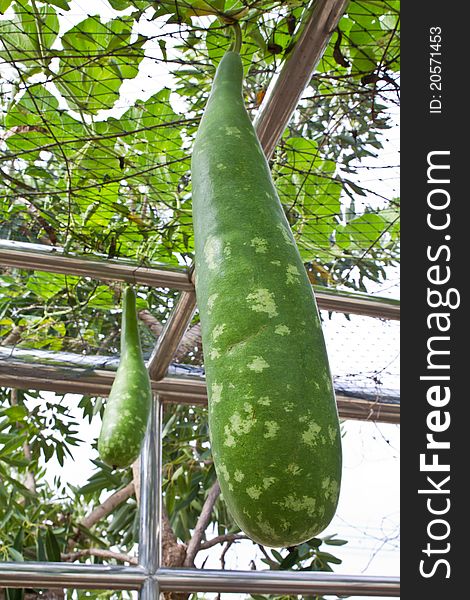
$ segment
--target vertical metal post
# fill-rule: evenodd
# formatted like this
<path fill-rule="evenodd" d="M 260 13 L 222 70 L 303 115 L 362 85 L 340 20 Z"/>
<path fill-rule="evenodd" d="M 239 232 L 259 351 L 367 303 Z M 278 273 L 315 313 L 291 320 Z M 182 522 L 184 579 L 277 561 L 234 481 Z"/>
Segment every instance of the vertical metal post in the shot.
<path fill-rule="evenodd" d="M 139 544 L 139 564 L 146 570 L 147 578 L 140 593 L 140 600 L 158 600 L 159 594 L 158 582 L 153 576 L 160 566 L 161 548 L 161 460 L 162 448 L 161 444 L 162 404 L 158 395 L 153 400 L 149 425 L 141 457 L 140 496 L 140 521 Z"/>

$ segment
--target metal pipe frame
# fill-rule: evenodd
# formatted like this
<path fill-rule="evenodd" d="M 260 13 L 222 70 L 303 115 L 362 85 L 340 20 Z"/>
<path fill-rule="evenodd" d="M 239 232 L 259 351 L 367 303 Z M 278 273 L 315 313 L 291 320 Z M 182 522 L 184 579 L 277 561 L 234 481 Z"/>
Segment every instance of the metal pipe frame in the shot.
<path fill-rule="evenodd" d="M 267 91 L 254 122 L 258 136 L 267 156 L 271 156 L 291 117 L 293 110 L 297 105 L 304 90 L 311 78 L 314 70 L 322 56 L 332 34 L 336 28 L 349 0 L 317 0 L 311 3 L 309 16 L 291 52 L 282 67 L 272 86 Z"/>
<path fill-rule="evenodd" d="M 155 574 L 161 566 L 161 512 L 162 496 L 161 492 L 162 452 L 162 405 L 157 394 L 153 399 L 149 423 L 145 440 L 141 455 L 141 468 L 140 475 L 142 483 L 140 487 L 139 564 L 147 574 Z M 159 596 L 159 583 L 155 578 L 150 576 L 145 581 L 140 592 L 140 600 L 157 600 Z"/>
<path fill-rule="evenodd" d="M 222 592 L 288 594 L 324 594 L 398 597 L 400 593 L 399 577 L 385 576 L 344 575 L 324 572 L 298 572 L 236 571 L 158 568 L 154 573 L 147 571 L 142 567 L 127 567 L 58 563 L 22 562 L 24 563 L 0 563 L 0 585 L 13 588 L 30 587 L 58 587 L 84 589 L 131 590 L 141 590 L 141 600 L 158 600 L 158 591 L 165 592 Z"/>
<path fill-rule="evenodd" d="M 2 241 L 0 245 L 0 264 L 12 267 L 78 275 L 103 280 L 121 280 L 136 284 L 173 288 L 183 290 L 180 299 L 151 358 L 150 367 L 158 380 L 153 382 L 153 389 L 160 395 L 155 400 L 141 460 L 141 474 L 139 566 L 135 567 L 33 562 L 15 563 L 0 563 L 0 585 L 8 587 L 67 587 L 91 589 L 139 589 L 141 600 L 158 600 L 160 591 L 185 592 L 200 591 L 356 595 L 386 595 L 392 597 L 400 595 L 398 577 L 376 577 L 314 572 L 282 572 L 226 571 L 187 569 L 166 569 L 160 567 L 161 471 L 161 401 L 207 401 L 204 382 L 200 380 L 182 381 L 165 375 L 172 356 L 180 341 L 195 309 L 195 294 L 190 272 L 186 269 L 169 269 L 162 265 L 155 268 L 142 267 L 121 261 L 100 260 L 69 256 L 55 248 L 48 251 L 41 247 Z M 312 4 L 312 10 L 291 54 L 263 105 L 255 125 L 266 156 L 270 155 L 288 123 L 307 82 L 346 6 L 348 0 L 318 0 Z M 64 383 L 69 391 L 107 395 L 114 376 L 113 372 L 44 365 L 30 365 L 26 377 L 25 366 L 15 361 L 5 361 L 9 370 L 0 375 L 0 383 L 12 387 L 32 387 L 64 391 Z M 346 305 L 343 295 L 341 313 L 370 310 L 357 300 Z M 334 310 L 332 296 L 324 297 L 319 293 L 319 306 Z M 396 318 L 396 305 L 389 303 L 392 307 L 384 318 Z"/>
<path fill-rule="evenodd" d="M 102 258 L 65 254 L 62 248 L 4 240 L 0 240 L 0 264 L 9 267 L 31 270 L 35 270 L 93 278 L 104 281 L 122 281 L 137 285 L 144 285 L 184 290 L 192 290 L 193 286 L 189 278 L 187 269 L 160 264 L 150 267 L 143 266 L 124 260 L 111 260 Z"/>
<path fill-rule="evenodd" d="M 148 362 L 148 369 L 150 378 L 157 381 L 163 378 L 167 372 L 173 357 L 186 330 L 190 323 L 196 307 L 196 299 L 194 291 L 190 292 L 186 291 L 181 294 L 178 301 L 164 327 L 159 337 L 156 345 Z"/>
<path fill-rule="evenodd" d="M 45 390 L 60 393 L 78 393 L 104 397 L 109 394 L 115 375 L 114 371 L 84 367 L 48 365 L 28 363 L 14 358 L 0 361 L 0 385 L 13 388 Z M 152 379 L 152 390 L 160 396 L 162 402 L 197 405 L 207 404 L 207 393 L 205 379 L 201 377 L 168 375 L 157 381 Z M 382 402 L 378 399 L 370 399 L 356 398 L 337 393 L 336 400 L 340 417 L 346 419 L 364 420 L 397 424 L 400 420 L 400 403 Z"/>
<path fill-rule="evenodd" d="M 146 267 L 124 261 L 98 259 L 82 256 L 64 255 L 61 248 L 49 248 L 42 245 L 0 240 L 0 266 L 30 270 L 39 270 L 69 275 L 83 276 L 105 281 L 122 281 L 138 285 L 168 288 L 194 293 L 194 285 L 191 278 L 191 269 L 160 265 Z M 320 286 L 313 286 L 319 309 L 387 319 L 400 320 L 400 304 L 397 300 L 344 291 L 330 290 Z"/>

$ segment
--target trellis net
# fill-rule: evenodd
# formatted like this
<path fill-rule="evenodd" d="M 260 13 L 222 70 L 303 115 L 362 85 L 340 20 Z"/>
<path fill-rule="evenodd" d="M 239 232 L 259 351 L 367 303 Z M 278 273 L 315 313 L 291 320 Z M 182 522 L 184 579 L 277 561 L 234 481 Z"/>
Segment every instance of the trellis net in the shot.
<path fill-rule="evenodd" d="M 227 23 L 185 2 L 151 4 L 143 1 L 30 3 L 23 1 L 3 4 L 4 15 L 0 21 L 1 120 L 0 195 L 0 236 L 5 239 L 62 247 L 68 252 L 107 257 L 125 257 L 144 265 L 159 262 L 190 265 L 193 257 L 190 163 L 191 146 L 208 93 L 216 64 L 230 43 Z M 331 287 L 349 287 L 378 293 L 396 287 L 394 279 L 399 256 L 396 137 L 393 107 L 398 104 L 398 3 L 392 2 L 352 1 L 333 36 L 270 162 L 277 189 L 313 283 Z M 57 274 L 5 269 L 2 282 L 10 300 L 1 299 L 3 344 L 90 353 L 116 350 L 114 309 L 119 305 L 119 286 Z M 307 2 L 225 5 L 225 13 L 215 4 L 212 11 L 219 15 L 239 11 L 247 14 L 242 52 L 246 76 L 245 99 L 252 118 L 258 113 L 268 86 L 289 54 L 310 11 Z M 165 319 L 175 297 L 174 291 L 144 290 L 140 305 Z"/>
<path fill-rule="evenodd" d="M 0 0 L 0 239 L 37 244 L 76 255 L 132 260 L 135 264 L 189 266 L 193 260 L 190 159 L 192 144 L 218 62 L 230 43 L 229 24 L 234 15 L 242 21 L 245 105 L 253 118 L 269 104 L 270 85 L 288 59 L 313 6 L 304 0 L 203 2 L 127 0 L 57 0 L 53 2 Z M 399 101 L 399 5 L 398 1 L 352 0 L 334 33 L 269 163 L 284 208 L 313 285 L 396 296 L 399 247 L 397 112 Z M 61 362 L 115 368 L 119 349 L 120 283 L 14 268 L 0 268 L 0 356 L 54 364 Z M 371 398 L 398 397 L 398 325 L 391 321 L 321 311 L 337 391 Z M 205 423 L 194 424 L 188 407 L 177 408 L 178 429 L 165 444 L 165 495 L 168 507 L 177 511 L 172 525 L 183 540 L 196 523 L 199 507 L 182 503 L 191 493 L 195 503 L 203 500 L 201 481 L 208 482 L 207 457 L 198 440 L 208 437 Z M 22 442 L 32 440 L 33 458 L 49 460 L 54 452 L 63 463 L 62 440 L 73 446 L 76 440 L 65 409 L 45 406 L 25 418 L 20 391 L 15 401 L 3 394 L 11 429 L 17 438 L 10 443 L 12 468 L 21 468 Z M 178 296 L 177 290 L 139 286 L 138 303 L 143 348 L 148 358 Z M 137 509 L 131 500 L 111 515 L 101 533 L 107 545 L 118 544 L 129 552 L 137 540 Z M 129 486 L 130 473 L 116 475 L 101 467 L 77 494 L 83 502 L 97 502 L 102 492 Z M 193 334 L 175 359 L 180 373 L 203 373 L 197 313 L 189 329 Z M 17 505 L 9 517 L 25 528 L 25 556 L 39 556 L 32 547 L 33 521 L 24 526 L 22 516 L 29 508 Z M 91 419 L 102 405 L 85 397 L 81 402 L 84 415 Z M 52 505 L 43 522 L 72 524 Z M 13 542 L 1 549 L 5 558 L 15 559 Z M 53 534 L 66 545 L 69 531 L 65 527 Z M 218 507 L 220 529 L 228 523 L 225 511 Z M 177 459 L 175 447 L 188 444 Z M 73 509 L 84 510 L 76 499 Z M 48 421 L 48 435 L 40 428 Z"/>

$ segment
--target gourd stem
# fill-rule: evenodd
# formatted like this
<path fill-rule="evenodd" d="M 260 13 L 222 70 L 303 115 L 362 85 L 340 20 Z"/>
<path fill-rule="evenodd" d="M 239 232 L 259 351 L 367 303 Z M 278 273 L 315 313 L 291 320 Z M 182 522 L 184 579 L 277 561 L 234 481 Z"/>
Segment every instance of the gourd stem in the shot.
<path fill-rule="evenodd" d="M 232 43 L 230 47 L 230 51 L 240 53 L 242 42 L 242 34 L 240 25 L 238 21 L 234 21 L 231 25 L 231 32 L 233 36 Z"/>

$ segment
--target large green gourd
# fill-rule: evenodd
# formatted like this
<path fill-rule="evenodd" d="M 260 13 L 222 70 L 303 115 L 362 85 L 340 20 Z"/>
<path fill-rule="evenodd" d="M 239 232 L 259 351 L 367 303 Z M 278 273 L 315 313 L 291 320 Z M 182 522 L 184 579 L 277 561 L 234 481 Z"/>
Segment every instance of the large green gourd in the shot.
<path fill-rule="evenodd" d="M 120 363 L 106 405 L 101 430 L 98 442 L 98 449 L 101 460 L 112 467 L 126 467 L 133 463 L 138 456 L 145 436 L 151 405 L 152 397 L 149 377 L 142 354 L 138 330 L 135 293 L 132 288 L 128 287 L 123 291 L 123 302 Z"/>
<path fill-rule="evenodd" d="M 211 93 L 195 141 L 192 160 L 193 211 L 195 239 L 197 301 L 200 314 L 209 402 L 209 421 L 212 451 L 223 496 L 233 517 L 243 531 L 258 543 L 273 547 L 295 545 L 312 538 L 328 525 L 336 509 L 341 479 L 341 444 L 337 410 L 318 310 L 303 264 L 274 186 L 266 159 L 244 105 L 242 94 L 243 73 L 241 59 L 237 53 L 228 50 L 218 67 Z"/>

